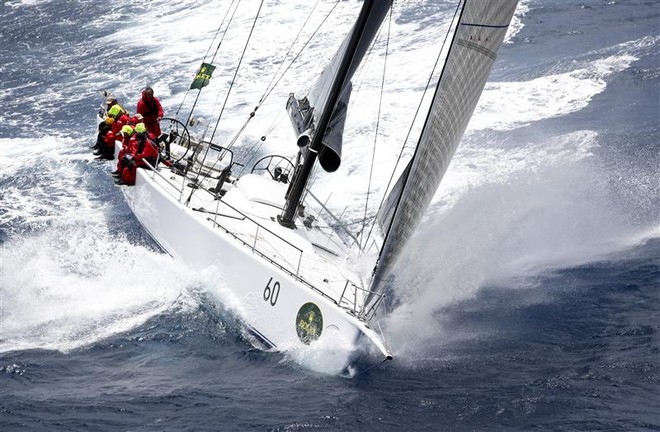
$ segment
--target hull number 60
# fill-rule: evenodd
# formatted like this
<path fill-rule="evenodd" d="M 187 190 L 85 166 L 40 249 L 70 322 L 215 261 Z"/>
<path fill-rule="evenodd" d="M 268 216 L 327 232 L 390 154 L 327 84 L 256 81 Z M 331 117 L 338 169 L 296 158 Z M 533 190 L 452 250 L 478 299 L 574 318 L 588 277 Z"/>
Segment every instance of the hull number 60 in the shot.
<path fill-rule="evenodd" d="M 271 306 L 275 306 L 277 302 L 279 296 L 280 290 L 280 284 L 277 280 L 273 282 L 273 278 L 271 277 L 268 282 L 264 290 L 263 295 L 264 301 L 270 302 Z"/>

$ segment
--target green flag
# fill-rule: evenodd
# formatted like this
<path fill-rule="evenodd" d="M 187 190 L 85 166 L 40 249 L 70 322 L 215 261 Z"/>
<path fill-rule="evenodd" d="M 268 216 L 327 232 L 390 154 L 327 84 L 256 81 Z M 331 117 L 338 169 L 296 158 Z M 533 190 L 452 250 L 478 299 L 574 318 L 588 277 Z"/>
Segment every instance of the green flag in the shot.
<path fill-rule="evenodd" d="M 200 89 L 208 85 L 212 74 L 216 67 L 216 66 L 206 63 L 202 63 L 202 64 L 191 85 L 189 89 Z"/>

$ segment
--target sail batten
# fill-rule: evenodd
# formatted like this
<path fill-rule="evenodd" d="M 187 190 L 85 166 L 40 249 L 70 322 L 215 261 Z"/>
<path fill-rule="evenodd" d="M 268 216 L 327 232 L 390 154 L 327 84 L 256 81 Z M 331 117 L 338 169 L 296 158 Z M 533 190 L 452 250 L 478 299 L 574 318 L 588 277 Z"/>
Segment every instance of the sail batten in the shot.
<path fill-rule="evenodd" d="M 435 193 L 468 124 L 485 84 L 516 7 L 519 0 L 466 0 L 463 5 L 448 54 L 413 158 L 386 200 L 379 216 L 381 227 L 386 234 L 370 289 L 371 293 L 365 302 L 367 313 L 373 308 L 384 289 L 384 279 L 391 271 L 404 246 L 415 230 Z"/>

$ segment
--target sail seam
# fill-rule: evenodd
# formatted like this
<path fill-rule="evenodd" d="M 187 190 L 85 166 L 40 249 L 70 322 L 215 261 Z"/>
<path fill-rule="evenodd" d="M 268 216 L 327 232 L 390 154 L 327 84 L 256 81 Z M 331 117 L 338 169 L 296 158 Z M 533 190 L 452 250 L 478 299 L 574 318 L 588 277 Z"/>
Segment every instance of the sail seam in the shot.
<path fill-rule="evenodd" d="M 507 28 L 510 26 L 508 25 L 494 25 L 482 24 L 462 23 L 461 26 L 481 27 L 492 28 Z"/>
<path fill-rule="evenodd" d="M 485 55 L 493 59 L 493 61 L 496 57 L 496 54 L 492 51 L 484 47 L 473 42 L 468 41 L 463 39 L 458 39 L 457 44 L 469 49 L 472 49 Z"/>

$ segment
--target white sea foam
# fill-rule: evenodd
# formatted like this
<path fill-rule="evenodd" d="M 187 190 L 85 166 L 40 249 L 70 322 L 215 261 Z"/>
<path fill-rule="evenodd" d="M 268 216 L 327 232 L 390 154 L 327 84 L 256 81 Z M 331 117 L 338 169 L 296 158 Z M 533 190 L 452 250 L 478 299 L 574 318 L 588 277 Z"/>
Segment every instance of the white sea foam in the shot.
<path fill-rule="evenodd" d="M 0 215 L 0 226 L 8 227 L 16 220 L 22 220 L 25 225 L 41 226 L 62 216 L 59 210 L 71 208 L 72 203 L 80 213 L 90 208 L 87 195 L 77 186 L 81 181 L 72 170 L 72 162 L 80 157 L 75 140 L 65 137 L 50 136 L 26 139 L 0 139 L 0 146 L 3 150 L 0 154 L 0 164 L 3 168 L 0 177 L 5 185 L 0 194 L 3 201 L 3 211 Z"/>
<path fill-rule="evenodd" d="M 523 146 L 516 146 L 511 148 L 491 147 L 484 147 L 479 143 L 464 146 L 458 151 L 443 180 L 442 186 L 434 198 L 435 203 L 453 204 L 456 200 L 449 197 L 457 198 L 475 187 L 491 183 L 504 183 L 519 172 L 532 172 L 544 170 L 547 166 L 560 166 L 565 163 L 571 164 L 593 156 L 593 150 L 598 147 L 598 135 L 595 131 L 583 130 L 552 138 L 542 143 L 528 143 Z"/>
<path fill-rule="evenodd" d="M 529 11 L 528 0 L 523 0 L 519 2 L 504 40 L 503 44 L 511 43 L 513 38 L 521 31 L 524 26 L 523 19 Z"/>
<path fill-rule="evenodd" d="M 92 201 L 90 193 L 80 186 L 80 168 L 88 156 L 81 155 L 76 142 L 68 138 L 51 136 L 47 138 L 23 139 L 3 139 L 0 143 L 3 150 L 0 154 L 3 206 L 0 223 L 8 238 L 0 247 L 0 352 L 34 348 L 66 350 L 94 342 L 116 333 L 128 330 L 170 307 L 175 303 L 179 306 L 189 300 L 186 288 L 191 282 L 191 276 L 181 263 L 175 263 L 170 257 L 130 243 L 122 236 L 116 237 L 109 234 L 106 218 L 107 204 L 97 199 Z M 13 235 L 23 231 L 27 225 L 32 228 L 31 234 Z"/>
<path fill-rule="evenodd" d="M 588 53 L 588 55 L 600 55 L 597 59 L 588 61 L 572 60 L 555 68 L 565 70 L 560 73 L 553 73 L 525 81 L 513 82 L 489 82 L 486 86 L 467 131 L 484 129 L 509 130 L 524 126 L 536 121 L 568 115 L 585 108 L 593 98 L 604 91 L 607 86 L 607 82 L 613 75 L 629 68 L 646 49 L 657 45 L 660 37 L 647 36 Z"/>
<path fill-rule="evenodd" d="M 490 284 L 508 285 L 508 281 L 515 279 L 514 287 L 527 287 L 523 279 L 554 269 L 574 266 L 605 258 L 659 234 L 653 222 L 638 224 L 624 204 L 612 200 L 611 191 L 612 185 L 594 161 L 592 151 L 598 147 L 599 136 L 590 130 L 557 137 L 542 145 L 528 145 L 512 151 L 493 151 L 480 155 L 480 167 L 459 163 L 450 170 L 446 184 L 397 268 L 393 291 L 402 304 L 387 319 L 386 330 L 400 353 L 414 351 L 420 347 L 425 339 L 438 337 L 442 330 L 438 325 L 438 314 L 445 306 L 473 296 L 483 287 Z"/>
<path fill-rule="evenodd" d="M 152 252 L 140 246 L 134 245 L 121 238 L 113 238 L 75 220 L 67 224 L 57 224 L 37 235 L 8 241 L 1 246 L 2 264 L 2 283 L 0 311 L 0 352 L 38 348 L 65 351 L 95 342 L 114 334 L 129 330 L 150 318 L 175 306 L 179 307 L 193 304 L 186 290 L 190 279 L 182 265 L 174 262 L 168 256 Z"/>
<path fill-rule="evenodd" d="M 286 346 L 280 347 L 283 351 L 285 361 L 293 361 L 309 370 L 323 374 L 332 375 L 338 375 L 349 372 L 345 370 L 347 363 L 353 356 L 356 350 L 356 346 L 342 338 L 339 332 L 333 332 L 331 328 L 325 328 L 320 339 L 311 343 L 310 345 L 296 345 L 292 347 Z"/>
<path fill-rule="evenodd" d="M 606 79 L 614 73 L 619 72 L 629 67 L 637 58 L 629 54 L 620 54 L 596 60 L 569 72 L 544 76 L 527 81 L 515 82 L 494 82 L 488 83 L 475 111 L 474 119 L 468 128 L 473 130 L 484 129 L 508 130 L 527 125 L 533 122 L 567 115 L 578 111 L 588 106 L 593 97 L 604 91 L 607 85 Z"/>
<path fill-rule="evenodd" d="M 9 1 L 3 2 L 5 7 L 17 8 L 21 7 L 30 6 L 34 6 L 48 2 L 48 0 L 16 0 L 12 1 L 10 0 Z"/>

